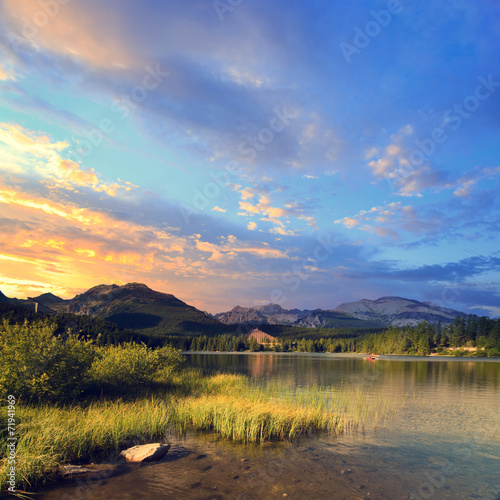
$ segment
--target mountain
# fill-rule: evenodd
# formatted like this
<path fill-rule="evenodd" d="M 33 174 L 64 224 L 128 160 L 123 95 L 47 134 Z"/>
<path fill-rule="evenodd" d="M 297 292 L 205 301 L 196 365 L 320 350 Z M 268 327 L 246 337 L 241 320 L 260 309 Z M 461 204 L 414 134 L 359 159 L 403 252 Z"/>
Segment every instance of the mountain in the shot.
<path fill-rule="evenodd" d="M 9 297 L 8 299 L 0 290 L 0 303 L 9 303 L 10 301 Z"/>
<path fill-rule="evenodd" d="M 45 293 L 38 296 L 32 299 L 47 307 L 51 310 L 58 313 L 67 313 L 69 309 L 70 300 L 65 300 L 51 293 Z"/>
<path fill-rule="evenodd" d="M 301 310 L 297 309 L 289 310 L 283 309 L 279 304 L 270 304 L 248 308 L 237 306 L 230 311 L 216 314 L 213 317 L 227 325 L 244 324 L 259 324 L 282 325 L 311 328 L 347 328 L 351 327 L 364 328 L 383 327 L 379 320 L 362 320 L 339 312 L 319 309 L 313 310 Z"/>
<path fill-rule="evenodd" d="M 335 310 L 337 312 L 350 315 L 362 320 L 378 321 L 387 326 L 399 326 L 408 325 L 413 326 L 423 321 L 430 323 L 435 324 L 439 321 L 443 324 L 451 323 L 457 316 L 465 316 L 465 313 L 456 310 L 440 307 L 428 302 L 423 303 L 418 301 L 399 297 L 382 297 L 376 300 L 363 299 L 355 302 L 345 303 L 338 306 Z"/>
<path fill-rule="evenodd" d="M 49 305 L 65 303 L 65 302 L 69 303 L 69 301 L 65 301 L 65 300 L 51 293 L 45 293 L 43 294 L 33 298 L 35 300 L 45 305 Z"/>
<path fill-rule="evenodd" d="M 220 322 L 194 307 L 190 306 L 178 299 L 173 295 L 154 291 L 145 285 L 138 283 L 131 283 L 122 286 L 114 285 L 99 285 L 73 298 L 69 303 L 68 313 L 81 314 L 93 317 L 97 316 L 113 323 L 124 329 L 132 329 L 151 334 L 208 333 L 216 333 L 219 328 L 224 326 Z"/>

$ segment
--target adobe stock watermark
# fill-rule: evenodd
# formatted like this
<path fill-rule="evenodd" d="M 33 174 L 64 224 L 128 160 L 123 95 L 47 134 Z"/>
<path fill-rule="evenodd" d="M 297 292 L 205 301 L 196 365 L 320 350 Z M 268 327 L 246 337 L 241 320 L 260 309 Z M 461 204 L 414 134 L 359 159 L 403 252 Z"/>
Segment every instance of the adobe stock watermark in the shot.
<path fill-rule="evenodd" d="M 61 6 L 68 4 L 71 0 L 39 0 L 35 3 L 40 8 L 34 12 L 30 19 L 24 16 L 20 18 L 22 26 L 20 31 L 22 36 L 12 33 L 7 34 L 7 38 L 13 50 L 18 53 L 21 46 L 28 46 L 32 49 L 36 49 L 36 45 L 34 41 L 40 31 L 44 29 L 49 23 L 49 22 L 59 14 Z"/>
<path fill-rule="evenodd" d="M 169 75 L 169 73 L 162 70 L 158 63 L 154 68 L 148 65 L 145 69 L 145 73 L 140 83 L 132 88 L 128 94 L 123 94 L 112 102 L 111 108 L 113 113 L 119 114 L 118 119 L 123 120 L 129 117 L 132 110 L 136 109 L 147 97 L 151 91 L 156 90 Z M 68 156 L 71 160 L 81 161 L 88 156 L 98 147 L 104 142 L 105 138 L 115 132 L 116 128 L 115 120 L 109 117 L 105 117 L 100 120 L 98 126 L 89 130 L 83 130 L 82 135 L 78 137 L 73 136 L 74 145 L 73 150 Z"/>
<path fill-rule="evenodd" d="M 459 472 L 460 468 L 464 466 L 472 457 L 474 453 L 480 452 L 480 446 L 489 442 L 498 432 L 500 424 L 500 417 L 491 410 L 489 410 L 489 415 L 484 420 L 479 428 L 467 439 L 463 439 L 455 444 L 451 452 L 453 459 L 447 459 L 442 463 L 438 469 L 429 470 L 424 473 L 425 479 L 417 488 L 408 488 L 408 500 L 427 500 L 433 498 L 445 485 L 448 480 Z"/>
<path fill-rule="evenodd" d="M 378 36 L 384 28 L 388 27 L 392 20 L 394 15 L 400 14 L 403 10 L 403 6 L 400 0 L 389 0 L 387 4 L 387 9 L 383 9 L 377 12 L 373 10 L 370 12 L 371 18 L 362 29 L 357 26 L 354 29 L 354 36 L 352 43 L 340 42 L 340 48 L 344 57 L 348 63 L 352 63 L 352 58 L 355 54 L 358 55 L 367 47 L 371 44 L 372 40 Z"/>
<path fill-rule="evenodd" d="M 448 285 L 441 291 L 440 300 L 436 301 L 435 304 L 440 307 L 446 308 L 451 306 L 461 294 L 458 285 Z"/>
<path fill-rule="evenodd" d="M 64 493 L 60 496 L 61 500 L 68 500 L 87 499 L 96 492 L 92 491 L 100 487 L 103 483 L 115 473 L 117 467 L 118 467 L 126 462 L 125 458 L 120 455 L 116 452 L 110 452 L 105 463 L 110 466 L 88 474 L 81 478 L 76 475 L 76 481 L 77 485 L 74 490 L 73 494 Z"/>
<path fill-rule="evenodd" d="M 415 141 L 416 148 L 410 153 L 408 158 L 409 164 L 413 167 L 419 167 L 431 156 L 435 153 L 438 144 L 442 144 L 448 140 L 449 135 L 446 131 L 445 127 L 449 127 L 452 132 L 458 130 L 462 125 L 464 121 L 470 118 L 473 113 L 479 109 L 481 103 L 489 99 L 500 85 L 500 81 L 495 81 L 491 73 L 487 79 L 482 76 L 478 77 L 478 84 L 475 89 L 474 93 L 468 96 L 460 103 L 456 103 L 443 113 L 444 126 L 434 128 L 428 137 Z"/>
<path fill-rule="evenodd" d="M 464 98 L 461 102 L 455 103 L 442 113 L 442 126 L 436 127 L 423 139 L 417 139 L 414 141 L 415 147 L 409 154 L 405 162 L 401 164 L 396 172 L 391 172 L 391 176 L 386 176 L 386 180 L 397 187 L 398 182 L 414 173 L 418 167 L 423 166 L 426 161 L 436 153 L 438 146 L 445 143 L 450 137 L 452 132 L 457 131 L 463 124 L 467 120 L 480 108 L 482 104 L 493 96 L 500 85 L 500 81 L 494 80 L 494 76 L 491 74 L 486 78 L 480 75 L 478 78 L 478 84 L 473 93 Z"/>
<path fill-rule="evenodd" d="M 231 161 L 225 168 L 210 174 L 210 181 L 206 183 L 202 189 L 196 188 L 192 188 L 193 195 L 191 207 L 185 204 L 180 204 L 180 210 L 183 216 L 185 223 L 189 225 L 191 216 L 200 214 L 208 205 L 210 201 L 216 199 L 231 181 L 232 176 L 237 177 L 243 173 L 243 167 L 239 161 Z M 295 112 L 288 109 L 286 105 L 276 106 L 273 110 L 273 114 L 269 120 L 267 127 L 262 127 L 256 135 L 250 135 L 238 145 L 237 150 L 239 156 L 248 157 L 248 161 L 252 161 L 273 142 L 277 134 L 281 133 L 291 122 L 297 116 Z"/>
<path fill-rule="evenodd" d="M 298 291 L 302 283 L 310 278 L 313 272 L 315 266 L 325 262 L 334 254 L 335 249 L 335 245 L 329 234 L 327 236 L 316 239 L 317 244 L 309 257 L 305 257 L 301 263 L 293 264 L 289 270 L 282 273 L 280 277 L 282 284 L 288 286 L 274 288 L 269 294 L 269 303 L 280 305 L 282 307 L 288 299 L 286 293 Z M 244 334 L 248 334 L 255 326 L 259 326 L 264 323 L 259 324 L 245 325 L 239 325 L 237 330 L 239 335 Z M 259 305 L 262 301 L 256 300 L 253 305 Z"/>
<path fill-rule="evenodd" d="M 213 7 L 220 21 L 224 21 L 226 13 L 230 13 L 234 12 L 235 8 L 240 6 L 244 0 L 213 0 Z"/>

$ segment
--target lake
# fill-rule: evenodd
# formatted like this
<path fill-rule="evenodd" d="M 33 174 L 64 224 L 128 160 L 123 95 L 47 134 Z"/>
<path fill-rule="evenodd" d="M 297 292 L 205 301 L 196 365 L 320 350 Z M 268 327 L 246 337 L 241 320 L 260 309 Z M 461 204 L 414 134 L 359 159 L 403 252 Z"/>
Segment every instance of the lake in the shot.
<path fill-rule="evenodd" d="M 374 428 L 372 420 L 337 437 L 314 436 L 290 443 L 271 443 L 245 446 L 226 442 L 213 435 L 169 436 L 173 445 L 166 459 L 156 464 L 123 464 L 116 476 L 92 482 L 67 481 L 43 493 L 41 498 L 48 500 L 76 498 L 97 499 L 144 499 L 153 498 L 215 500 L 233 499 L 242 500 L 279 498 L 302 499 L 500 499 L 500 360 L 428 357 L 382 356 L 376 361 L 368 361 L 357 355 L 292 353 L 189 353 L 188 365 L 245 374 L 258 380 L 278 382 L 287 387 L 305 389 L 309 386 L 322 386 L 326 391 L 353 390 L 376 408 L 379 401 L 387 401 L 391 410 L 386 420 L 380 418 Z"/>

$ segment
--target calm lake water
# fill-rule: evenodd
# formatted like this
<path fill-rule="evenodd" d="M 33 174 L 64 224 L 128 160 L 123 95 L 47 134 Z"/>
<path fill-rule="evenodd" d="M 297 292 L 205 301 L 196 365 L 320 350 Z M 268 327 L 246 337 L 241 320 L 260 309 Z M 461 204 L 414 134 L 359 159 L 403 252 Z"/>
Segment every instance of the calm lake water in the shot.
<path fill-rule="evenodd" d="M 383 356 L 373 363 L 355 355 L 296 354 L 217 354 L 197 353 L 188 355 L 188 365 L 247 374 L 251 377 L 280 382 L 289 387 L 321 386 L 332 391 L 342 387 L 356 390 L 369 400 L 387 400 L 396 411 L 381 425 L 355 429 L 336 437 L 313 437 L 290 444 L 236 445 L 223 441 L 212 435 L 191 435 L 183 439 L 172 437 L 173 446 L 166 459 L 156 464 L 140 465 L 123 465 L 116 476 L 94 481 L 68 481 L 44 492 L 41 498 L 48 500 L 76 498 L 97 499 L 146 499 L 150 498 L 216 500 L 233 499 L 242 500 L 279 498 L 300 499 L 500 499 L 500 360 L 477 360 Z"/>

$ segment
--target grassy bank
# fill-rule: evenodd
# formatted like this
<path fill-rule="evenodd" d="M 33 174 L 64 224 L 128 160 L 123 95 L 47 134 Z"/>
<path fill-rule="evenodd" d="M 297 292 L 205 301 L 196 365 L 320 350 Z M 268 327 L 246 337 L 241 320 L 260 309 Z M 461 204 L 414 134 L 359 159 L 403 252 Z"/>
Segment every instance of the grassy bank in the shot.
<path fill-rule="evenodd" d="M 169 388 L 161 391 L 144 390 L 142 395 L 133 399 L 100 400 L 74 405 L 25 404 L 20 400 L 16 414 L 18 441 L 16 453 L 16 474 L 19 488 L 37 485 L 57 475 L 60 465 L 68 463 L 86 462 L 104 457 L 114 450 L 118 451 L 132 442 L 150 442 L 164 439 L 166 432 L 207 431 L 219 433 L 222 437 L 240 442 L 258 443 L 269 440 L 292 440 L 301 435 L 323 433 L 338 433 L 350 427 L 361 425 L 388 413 L 383 404 L 370 402 L 360 394 L 350 395 L 344 389 L 333 393 L 315 388 L 293 390 L 274 384 L 253 381 L 242 375 L 220 374 L 205 377 L 199 370 L 186 370 L 173 376 Z M 5 459 L 0 472 L 0 479 L 5 486 L 7 466 Z M 5 450 L 5 436 L 0 446 Z"/>
<path fill-rule="evenodd" d="M 221 437 L 239 442 L 256 443 L 271 440 L 292 440 L 298 436 L 322 433 L 337 433 L 356 426 L 375 423 L 389 413 L 386 404 L 344 388 L 296 388 L 293 382 L 274 383 L 264 379 L 256 380 L 242 375 L 220 374 L 205 375 L 199 370 L 182 368 L 183 359 L 178 352 L 170 348 L 150 349 L 143 345 L 127 343 L 117 346 L 99 346 L 74 336 L 56 336 L 51 326 L 45 323 L 14 325 L 4 323 L 0 329 L 0 360 L 3 370 L 0 376 L 0 392 L 3 401 L 0 432 L 0 483 L 4 490 L 9 469 L 6 395 L 15 396 L 15 435 L 17 439 L 15 461 L 16 489 L 28 489 L 56 476 L 62 464 L 103 460 L 111 452 L 120 450 L 133 444 L 164 440 L 168 432 L 217 432 Z"/>

